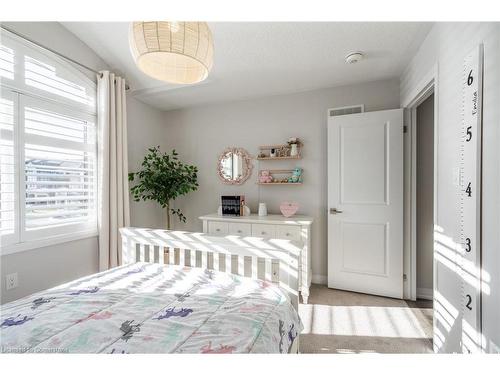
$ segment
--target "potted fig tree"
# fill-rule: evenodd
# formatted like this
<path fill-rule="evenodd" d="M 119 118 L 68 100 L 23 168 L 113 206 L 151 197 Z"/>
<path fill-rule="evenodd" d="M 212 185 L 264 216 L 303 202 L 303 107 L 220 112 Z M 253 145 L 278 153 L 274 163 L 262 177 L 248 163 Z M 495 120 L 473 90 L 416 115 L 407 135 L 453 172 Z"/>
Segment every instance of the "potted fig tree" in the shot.
<path fill-rule="evenodd" d="M 180 221 L 186 222 L 186 218 L 180 209 L 171 208 L 172 203 L 177 197 L 185 195 L 192 191 L 196 191 L 198 187 L 197 176 L 198 170 L 196 166 L 186 164 L 179 160 L 178 154 L 174 149 L 170 154 L 161 152 L 159 145 L 149 149 L 142 162 L 140 171 L 129 173 L 128 177 L 130 182 L 136 181 L 135 185 L 131 187 L 131 191 L 134 201 L 145 201 L 149 200 L 156 201 L 161 207 L 165 209 L 167 218 L 166 223 L 167 229 L 171 229 L 171 215 L 177 216 Z"/>

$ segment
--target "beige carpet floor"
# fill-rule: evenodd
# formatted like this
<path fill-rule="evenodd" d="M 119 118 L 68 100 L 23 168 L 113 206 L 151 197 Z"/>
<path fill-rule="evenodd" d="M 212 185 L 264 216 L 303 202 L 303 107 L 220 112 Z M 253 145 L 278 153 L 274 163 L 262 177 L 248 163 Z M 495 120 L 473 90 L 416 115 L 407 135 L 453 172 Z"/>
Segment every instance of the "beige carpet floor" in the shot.
<path fill-rule="evenodd" d="M 344 291 L 329 289 L 325 286 L 313 285 L 311 291 L 308 305 L 299 305 L 299 312 L 304 325 L 304 329 L 300 337 L 300 353 L 432 353 L 432 301 L 426 301 L 408 302 L 401 300 Z"/>

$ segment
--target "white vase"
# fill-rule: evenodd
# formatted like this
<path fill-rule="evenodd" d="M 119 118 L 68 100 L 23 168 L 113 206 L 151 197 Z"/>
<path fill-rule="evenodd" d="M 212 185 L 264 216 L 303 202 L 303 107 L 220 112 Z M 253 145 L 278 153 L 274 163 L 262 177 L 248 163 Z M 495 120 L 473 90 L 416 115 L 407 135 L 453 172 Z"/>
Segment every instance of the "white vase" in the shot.
<path fill-rule="evenodd" d="M 267 207 L 266 203 L 259 203 L 258 215 L 261 216 L 267 216 Z"/>
<path fill-rule="evenodd" d="M 297 156 L 298 154 L 298 149 L 297 144 L 291 144 L 290 156 Z"/>

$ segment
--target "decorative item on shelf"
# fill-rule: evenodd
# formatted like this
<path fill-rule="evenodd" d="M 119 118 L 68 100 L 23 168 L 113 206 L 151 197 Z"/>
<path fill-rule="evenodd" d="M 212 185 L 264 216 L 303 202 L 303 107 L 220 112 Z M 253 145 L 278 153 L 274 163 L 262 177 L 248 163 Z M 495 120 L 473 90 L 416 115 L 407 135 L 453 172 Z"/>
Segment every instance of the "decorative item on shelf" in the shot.
<path fill-rule="evenodd" d="M 302 183 L 302 172 L 303 172 L 302 168 L 297 167 L 293 170 L 292 175 L 292 176 L 288 178 L 288 182 L 291 183 Z"/>
<path fill-rule="evenodd" d="M 281 145 L 277 150 L 277 156 L 281 158 L 286 158 L 284 157 L 290 156 L 290 154 L 289 147 L 285 145 Z"/>
<path fill-rule="evenodd" d="M 290 151 L 289 155 L 293 157 L 298 156 L 299 154 L 299 150 L 298 150 L 301 143 L 300 139 L 296 137 L 290 137 L 287 143 L 290 147 Z"/>
<path fill-rule="evenodd" d="M 261 172 L 260 170 L 259 182 L 262 183 L 269 183 L 273 182 L 273 178 L 271 175 L 269 170 L 262 170 Z"/>
<path fill-rule="evenodd" d="M 280 204 L 280 210 L 283 216 L 288 218 L 289 217 L 293 216 L 298 210 L 299 206 L 298 203 L 285 201 Z"/>
<path fill-rule="evenodd" d="M 258 216 L 267 216 L 267 207 L 266 203 L 259 203 Z"/>
<path fill-rule="evenodd" d="M 276 150 L 277 149 L 273 148 L 270 150 L 270 154 L 269 157 L 271 158 L 275 158 L 277 155 Z"/>

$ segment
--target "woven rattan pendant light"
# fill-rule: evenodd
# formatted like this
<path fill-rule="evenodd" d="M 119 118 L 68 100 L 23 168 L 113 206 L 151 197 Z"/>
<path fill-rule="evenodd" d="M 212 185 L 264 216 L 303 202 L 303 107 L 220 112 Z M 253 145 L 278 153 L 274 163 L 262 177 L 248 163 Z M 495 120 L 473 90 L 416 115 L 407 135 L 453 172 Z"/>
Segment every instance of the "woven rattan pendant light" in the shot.
<path fill-rule="evenodd" d="M 132 54 L 139 69 L 148 75 L 159 80 L 179 84 L 190 84 L 202 81 L 207 77 L 211 69 L 213 61 L 213 41 L 211 32 L 206 22 L 132 22 L 129 37 Z"/>

